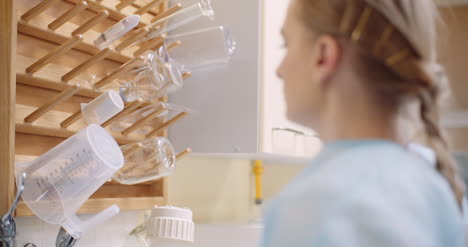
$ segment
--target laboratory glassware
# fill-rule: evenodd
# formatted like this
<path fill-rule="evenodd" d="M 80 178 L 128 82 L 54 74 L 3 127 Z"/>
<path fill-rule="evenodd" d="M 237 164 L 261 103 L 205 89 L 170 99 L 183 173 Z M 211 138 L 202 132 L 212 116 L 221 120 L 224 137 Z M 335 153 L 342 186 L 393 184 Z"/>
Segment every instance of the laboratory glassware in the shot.
<path fill-rule="evenodd" d="M 159 179 L 170 175 L 175 171 L 176 161 L 175 152 L 172 145 L 169 140 L 163 137 L 159 137 L 155 138 L 149 139 L 136 143 L 128 144 L 121 147 L 123 153 L 125 158 L 125 164 L 113 177 L 114 180 L 122 184 L 135 184 Z"/>
<path fill-rule="evenodd" d="M 160 50 L 160 57 L 168 57 L 167 61 L 174 61 L 181 65 L 183 72 L 187 71 L 192 72 L 196 70 L 205 69 L 215 66 L 229 63 L 236 49 L 236 43 L 232 37 L 230 30 L 228 28 L 221 26 L 217 26 L 194 31 L 172 35 L 167 37 L 164 42 L 164 46 Z M 180 41 L 181 45 L 176 48 L 169 51 L 167 48 L 175 41 Z"/>
<path fill-rule="evenodd" d="M 215 12 L 213 8 L 210 0 L 199 0 L 194 4 L 179 11 L 173 14 L 159 20 L 153 23 L 149 26 L 150 31 L 146 37 L 143 41 L 149 40 L 157 37 L 164 33 L 167 33 L 173 30 L 196 20 L 203 17 L 213 20 L 215 15 Z"/>
<path fill-rule="evenodd" d="M 161 102 L 157 102 L 152 104 L 138 110 L 121 119 L 117 122 L 112 125 L 111 128 L 112 131 L 121 132 L 148 116 L 152 114 L 156 114 L 152 120 L 148 121 L 137 130 L 134 132 L 141 135 L 145 135 L 149 133 L 153 130 L 155 126 L 159 126 L 164 123 L 165 119 L 169 119 L 183 112 L 190 112 L 192 111 L 188 108 L 170 103 Z"/>
<path fill-rule="evenodd" d="M 89 124 L 95 124 L 99 125 L 105 122 L 124 109 L 124 103 L 120 95 L 116 91 L 112 90 L 108 90 L 89 103 L 85 103 L 81 104 L 82 115 L 84 120 Z"/>
<path fill-rule="evenodd" d="M 155 51 L 147 51 L 142 55 L 142 59 L 139 68 L 129 72 L 135 74 L 134 78 L 123 83 L 120 87 L 120 96 L 127 102 L 131 102 L 140 98 L 144 100 L 151 100 L 159 98 L 175 91 L 182 87 L 183 83 L 182 72 L 178 64 L 168 61 L 161 57 L 159 53 Z"/>
<path fill-rule="evenodd" d="M 22 197 L 24 201 L 34 214 L 47 223 L 61 225 L 66 232 L 75 238 L 79 238 L 87 229 L 113 216 L 119 212 L 119 208 L 114 205 L 84 221 L 75 214 L 85 201 L 98 189 L 118 170 L 124 165 L 124 158 L 119 146 L 112 136 L 103 128 L 92 123 L 87 127 L 50 150 L 33 161 L 23 170 L 26 174 L 25 187 Z"/>

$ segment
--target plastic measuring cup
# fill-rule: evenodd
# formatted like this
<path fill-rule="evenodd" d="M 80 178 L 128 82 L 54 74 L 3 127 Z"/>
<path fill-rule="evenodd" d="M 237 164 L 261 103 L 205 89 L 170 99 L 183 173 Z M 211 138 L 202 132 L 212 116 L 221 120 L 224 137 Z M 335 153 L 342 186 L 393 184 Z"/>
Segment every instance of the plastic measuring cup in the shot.
<path fill-rule="evenodd" d="M 124 158 L 119 146 L 112 136 L 103 128 L 92 123 L 86 128 L 77 133 L 32 162 L 24 171 L 27 175 L 24 192 L 22 196 L 24 201 L 34 214 L 47 223 L 60 225 L 72 235 L 78 237 L 88 228 L 111 217 L 119 212 L 118 207 L 114 205 L 85 221 L 81 221 L 75 214 L 85 201 L 117 171 L 124 165 Z"/>
<path fill-rule="evenodd" d="M 87 104 L 81 104 L 82 114 L 85 121 L 89 124 L 97 124 L 99 125 L 105 122 L 124 109 L 124 103 L 120 95 L 116 91 L 112 90 L 108 90 L 92 101 Z"/>

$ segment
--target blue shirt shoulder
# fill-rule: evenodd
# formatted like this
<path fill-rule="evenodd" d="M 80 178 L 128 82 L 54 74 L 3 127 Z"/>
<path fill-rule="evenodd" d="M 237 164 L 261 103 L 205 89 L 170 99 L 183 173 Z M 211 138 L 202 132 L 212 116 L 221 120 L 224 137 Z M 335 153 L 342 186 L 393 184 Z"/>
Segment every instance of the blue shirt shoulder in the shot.
<path fill-rule="evenodd" d="M 290 184 L 270 203 L 265 215 L 265 231 L 261 245 L 270 247 L 283 246 L 338 246 L 428 246 L 463 246 L 464 239 L 460 213 L 453 195 L 446 181 L 429 165 L 422 159 L 396 144 L 383 141 L 345 141 L 336 143 L 327 144 L 317 158 Z"/>

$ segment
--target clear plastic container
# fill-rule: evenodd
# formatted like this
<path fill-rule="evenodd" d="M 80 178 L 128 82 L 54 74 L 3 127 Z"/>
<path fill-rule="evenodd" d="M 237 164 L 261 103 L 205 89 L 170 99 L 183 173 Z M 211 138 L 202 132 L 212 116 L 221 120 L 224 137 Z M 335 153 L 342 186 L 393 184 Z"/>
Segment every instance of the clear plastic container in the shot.
<path fill-rule="evenodd" d="M 236 44 L 231 35 L 229 29 L 222 26 L 217 26 L 195 31 L 170 36 L 166 38 L 162 51 L 160 52 L 162 57 L 166 52 L 170 61 L 175 61 L 182 65 L 182 71 L 192 71 L 209 68 L 228 63 L 234 53 L 236 48 Z M 176 41 L 181 41 L 181 45 L 171 51 L 168 51 L 164 48 Z"/>
<path fill-rule="evenodd" d="M 184 112 L 190 112 L 190 109 L 180 106 L 173 104 L 162 102 L 159 102 L 152 104 L 138 110 L 121 119 L 121 120 L 115 123 L 111 126 L 111 130 L 118 132 L 122 131 L 133 125 L 133 124 L 149 115 L 154 113 L 157 111 L 163 110 L 159 115 L 155 116 L 155 118 L 139 128 L 135 133 L 142 135 L 146 135 L 154 129 L 154 126 L 158 126 L 164 123 L 165 119 L 169 119 L 178 114 Z"/>
<path fill-rule="evenodd" d="M 82 114 L 84 120 L 89 124 L 95 124 L 100 125 L 105 122 L 124 109 L 124 103 L 121 97 L 116 91 L 112 90 L 108 90 L 92 101 L 87 104 L 81 104 Z"/>
<path fill-rule="evenodd" d="M 85 221 L 81 221 L 75 214 L 85 201 L 123 166 L 124 158 L 119 146 L 112 136 L 103 128 L 92 123 L 86 128 L 82 130 L 30 163 L 24 171 L 27 175 L 24 192 L 22 196 L 24 201 L 34 214 L 47 223 L 60 225 L 73 236 L 78 237 L 87 229 L 98 223 L 108 219 L 119 212 L 118 207 L 114 205 Z"/>
<path fill-rule="evenodd" d="M 140 20 L 140 16 L 138 15 L 130 15 L 112 26 L 97 37 L 94 41 L 95 46 L 99 49 L 102 50 L 108 47 L 114 42 L 121 37 L 137 26 Z"/>
<path fill-rule="evenodd" d="M 177 65 L 167 61 L 156 52 L 152 51 L 148 51 L 142 55 L 143 58 L 138 69 L 128 72 L 135 74 L 134 78 L 122 84 L 120 88 L 120 94 L 124 101 L 131 102 L 140 98 L 144 100 L 151 100 L 156 99 L 175 91 L 182 87 L 183 82 L 181 69 Z"/>
<path fill-rule="evenodd" d="M 151 31 L 147 36 L 146 40 L 152 39 L 157 37 L 164 33 L 166 33 L 196 20 L 203 17 L 208 18 L 212 20 L 214 19 L 215 13 L 212 7 L 210 0 L 197 0 L 196 3 L 162 19 L 151 24 L 149 27 Z"/>
<path fill-rule="evenodd" d="M 122 184 L 135 184 L 159 179 L 171 175 L 175 170 L 176 156 L 172 144 L 166 138 L 158 137 L 159 138 L 149 139 L 136 143 L 129 144 L 121 147 L 123 153 L 125 158 L 125 164 L 113 177 L 113 179 Z"/>

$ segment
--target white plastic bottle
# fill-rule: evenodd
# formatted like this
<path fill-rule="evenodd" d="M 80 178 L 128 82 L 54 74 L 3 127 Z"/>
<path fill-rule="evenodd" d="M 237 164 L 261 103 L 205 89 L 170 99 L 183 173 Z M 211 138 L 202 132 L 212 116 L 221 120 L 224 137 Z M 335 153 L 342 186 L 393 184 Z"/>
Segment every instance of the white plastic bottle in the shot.
<path fill-rule="evenodd" d="M 187 208 L 182 208 L 167 206 L 155 206 L 152 210 L 150 218 L 147 223 L 147 244 L 151 247 L 169 247 L 190 246 L 194 240 L 194 224 L 192 220 L 192 211 Z"/>

